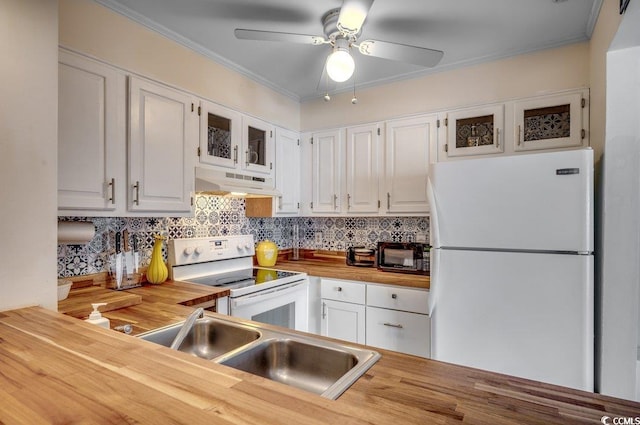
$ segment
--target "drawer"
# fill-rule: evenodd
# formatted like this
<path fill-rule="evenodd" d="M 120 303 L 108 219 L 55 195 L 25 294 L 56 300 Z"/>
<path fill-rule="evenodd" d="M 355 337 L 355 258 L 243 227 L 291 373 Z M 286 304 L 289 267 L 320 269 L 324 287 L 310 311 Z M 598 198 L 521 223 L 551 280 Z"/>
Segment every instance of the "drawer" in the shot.
<path fill-rule="evenodd" d="M 322 278 L 321 285 L 321 298 L 360 304 L 365 304 L 366 285 L 362 283 L 333 279 Z"/>
<path fill-rule="evenodd" d="M 426 314 L 428 313 L 428 304 L 427 304 L 429 292 L 425 290 L 417 289 L 403 288 L 395 286 L 379 285 L 368 285 L 367 294 L 367 305 L 372 306 L 397 310 Z"/>
<path fill-rule="evenodd" d="M 366 306 L 366 344 L 371 346 L 429 358 L 430 356 L 430 319 L 428 315 L 372 307 Z"/>

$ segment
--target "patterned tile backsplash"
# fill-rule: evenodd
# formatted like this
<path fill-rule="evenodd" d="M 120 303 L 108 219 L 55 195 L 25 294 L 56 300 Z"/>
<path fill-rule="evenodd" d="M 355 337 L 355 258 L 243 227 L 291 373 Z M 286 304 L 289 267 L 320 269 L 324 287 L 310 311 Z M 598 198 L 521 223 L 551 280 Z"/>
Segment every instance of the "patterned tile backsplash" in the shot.
<path fill-rule="evenodd" d="M 282 249 L 294 247 L 293 228 L 298 225 L 299 248 L 343 251 L 350 246 L 361 246 L 374 247 L 378 241 L 414 241 L 420 237 L 429 237 L 429 217 L 330 217 L 246 218 L 244 199 L 202 195 L 196 196 L 194 217 L 164 218 L 124 217 L 114 218 L 92 217 L 58 217 L 61 221 L 92 221 L 96 228 L 95 237 L 86 245 L 58 245 L 58 277 L 71 277 L 108 271 L 110 253 L 114 251 L 114 233 L 125 230 L 138 238 L 142 266 L 149 264 L 155 234 L 160 234 L 171 239 L 241 234 L 253 234 L 256 242 L 267 239 L 272 240 Z M 166 243 L 164 253 L 166 261 Z"/>

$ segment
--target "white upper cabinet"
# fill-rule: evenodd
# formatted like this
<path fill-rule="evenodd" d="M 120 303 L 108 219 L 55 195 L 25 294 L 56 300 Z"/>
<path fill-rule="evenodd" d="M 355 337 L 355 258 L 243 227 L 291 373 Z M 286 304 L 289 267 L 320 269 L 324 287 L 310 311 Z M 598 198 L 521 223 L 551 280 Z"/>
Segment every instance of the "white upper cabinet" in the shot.
<path fill-rule="evenodd" d="M 495 104 L 448 112 L 444 121 L 446 132 L 446 144 L 444 149 L 448 157 L 495 154 L 504 152 L 504 104 Z"/>
<path fill-rule="evenodd" d="M 379 124 L 366 125 L 346 128 L 346 212 L 355 214 L 360 213 L 377 213 L 379 202 L 379 189 L 380 151 L 380 131 Z"/>
<path fill-rule="evenodd" d="M 195 106 L 197 100 L 190 94 L 137 77 L 130 77 L 129 90 L 129 208 L 134 211 L 190 212 L 192 207 L 192 194 L 195 176 L 194 170 L 198 139 L 198 118 Z"/>
<path fill-rule="evenodd" d="M 442 161 L 458 159 L 467 159 L 477 155 L 510 155 L 525 154 L 531 151 L 562 149 L 569 149 L 589 146 L 589 90 L 584 88 L 563 91 L 539 96 L 510 100 L 502 103 L 457 110 L 441 114 L 440 136 L 437 160 Z"/>
<path fill-rule="evenodd" d="M 382 198 L 386 213 L 427 213 L 429 209 L 427 194 L 427 180 L 430 163 L 435 162 L 435 150 L 437 146 L 437 118 L 434 114 L 416 117 L 394 120 L 386 122 L 385 154 L 385 174 Z"/>
<path fill-rule="evenodd" d="M 273 177 L 274 173 L 274 161 L 275 151 L 273 129 L 275 128 L 270 124 L 264 121 L 246 115 L 242 117 L 243 130 L 242 128 L 242 140 L 241 165 L 244 170 L 254 173 L 264 174 L 269 177 Z"/>
<path fill-rule="evenodd" d="M 300 135 L 295 132 L 280 128 L 276 128 L 276 140 L 275 144 L 276 152 L 275 158 L 276 164 L 276 172 L 275 179 L 276 189 L 282 194 L 274 200 L 276 203 L 275 210 L 276 214 L 290 215 L 299 213 L 300 203 L 300 176 L 301 172 Z"/>
<path fill-rule="evenodd" d="M 124 113 L 125 77 L 113 68 L 95 61 L 61 50 L 59 54 L 58 161 L 58 207 L 63 215 L 69 210 L 115 211 L 124 209 L 126 184 L 125 179 L 125 126 Z"/>
<path fill-rule="evenodd" d="M 199 162 L 205 164 L 254 176 L 273 177 L 275 173 L 275 147 L 274 128 L 271 124 L 203 99 L 200 103 L 200 133 Z"/>
<path fill-rule="evenodd" d="M 514 151 L 525 151 L 588 146 L 587 132 L 588 122 L 588 115 L 586 107 L 588 94 L 587 89 L 575 92 L 551 95 L 521 100 L 514 102 Z"/>
<path fill-rule="evenodd" d="M 312 149 L 312 193 L 311 212 L 316 213 L 329 213 L 334 214 L 340 212 L 341 186 L 342 172 L 343 146 L 341 136 L 341 130 L 336 130 L 326 131 L 313 134 L 311 139 Z"/>
<path fill-rule="evenodd" d="M 202 100 L 200 106 L 200 146 L 199 155 L 201 163 L 232 169 L 237 167 L 239 163 L 239 152 L 242 136 L 242 114 L 214 103 Z"/>

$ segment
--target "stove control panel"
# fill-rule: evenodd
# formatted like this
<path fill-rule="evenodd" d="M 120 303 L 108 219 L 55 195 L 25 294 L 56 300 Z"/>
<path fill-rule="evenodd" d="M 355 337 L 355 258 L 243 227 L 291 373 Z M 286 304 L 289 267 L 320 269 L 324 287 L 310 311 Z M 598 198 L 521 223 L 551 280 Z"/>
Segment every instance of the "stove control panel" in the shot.
<path fill-rule="evenodd" d="M 197 238 L 173 239 L 168 241 L 168 262 L 170 266 L 193 264 L 221 260 L 237 258 L 250 257 L 254 255 L 255 249 L 253 235 L 232 235 L 228 236 Z"/>

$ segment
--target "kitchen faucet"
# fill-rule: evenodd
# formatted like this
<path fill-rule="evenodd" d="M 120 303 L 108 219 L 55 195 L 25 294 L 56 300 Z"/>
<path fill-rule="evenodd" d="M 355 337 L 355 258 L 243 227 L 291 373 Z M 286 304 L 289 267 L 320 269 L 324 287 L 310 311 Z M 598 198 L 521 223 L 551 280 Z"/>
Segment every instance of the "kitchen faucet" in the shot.
<path fill-rule="evenodd" d="M 192 312 L 185 321 L 178 333 L 174 339 L 170 347 L 172 349 L 177 350 L 180 346 L 187 335 L 194 325 L 197 319 L 204 317 L 204 308 L 198 308 Z"/>

